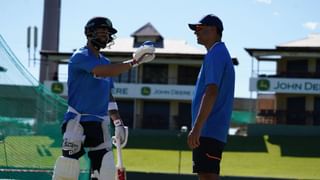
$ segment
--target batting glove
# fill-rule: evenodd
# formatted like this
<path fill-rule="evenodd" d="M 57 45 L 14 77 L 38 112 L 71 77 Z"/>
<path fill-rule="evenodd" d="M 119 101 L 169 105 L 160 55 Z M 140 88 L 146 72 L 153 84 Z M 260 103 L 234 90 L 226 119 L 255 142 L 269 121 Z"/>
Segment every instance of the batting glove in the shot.
<path fill-rule="evenodd" d="M 152 42 L 150 41 L 145 41 L 133 54 L 133 59 L 123 62 L 126 63 L 130 63 L 132 67 L 135 67 L 143 63 L 149 62 L 153 60 L 155 57 L 155 49 Z"/>
<path fill-rule="evenodd" d="M 115 126 L 115 138 L 119 139 L 120 141 L 121 146 L 125 146 L 125 145 L 127 141 L 128 135 L 128 131 L 126 127 L 125 127 L 120 119 L 116 119 L 118 120 L 114 120 L 113 122 Z"/>

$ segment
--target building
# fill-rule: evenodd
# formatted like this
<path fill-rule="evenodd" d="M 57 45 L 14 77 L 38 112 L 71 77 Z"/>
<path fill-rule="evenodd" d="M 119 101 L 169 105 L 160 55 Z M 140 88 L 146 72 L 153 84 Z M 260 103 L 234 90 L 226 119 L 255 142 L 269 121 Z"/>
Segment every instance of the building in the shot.
<path fill-rule="evenodd" d="M 246 50 L 252 57 L 252 76 L 250 80 L 250 91 L 257 92 L 257 108 L 258 114 L 256 123 L 279 124 L 312 125 L 316 126 L 320 125 L 320 34 L 313 34 L 306 38 L 278 45 L 273 49 L 255 49 L 247 48 Z M 264 71 L 264 66 L 260 66 L 260 63 L 264 63 L 266 62 L 273 62 L 275 65 L 275 71 L 272 72 Z M 257 66 L 255 67 L 255 61 Z"/>
<path fill-rule="evenodd" d="M 191 100 L 194 87 L 203 58 L 206 52 L 205 50 L 195 48 L 187 44 L 185 41 L 164 39 L 158 31 L 149 23 L 147 23 L 132 34 L 132 38 L 122 39 L 116 39 L 114 45 L 110 48 L 103 49 L 102 52 L 114 63 L 119 63 L 132 57 L 132 52 L 146 40 L 150 40 L 155 43 L 156 51 L 156 59 L 149 63 L 143 64 L 129 71 L 114 78 L 116 83 L 113 94 L 117 100 L 121 116 L 127 125 L 132 128 L 161 129 L 180 129 L 182 125 L 190 126 L 191 122 Z M 57 61 L 61 64 L 67 63 L 69 57 L 71 53 L 41 51 L 41 55 L 48 61 Z M 66 84 L 48 79 L 44 83 L 55 92 L 66 97 Z M 233 58 L 234 64 L 238 64 L 236 58 Z"/>

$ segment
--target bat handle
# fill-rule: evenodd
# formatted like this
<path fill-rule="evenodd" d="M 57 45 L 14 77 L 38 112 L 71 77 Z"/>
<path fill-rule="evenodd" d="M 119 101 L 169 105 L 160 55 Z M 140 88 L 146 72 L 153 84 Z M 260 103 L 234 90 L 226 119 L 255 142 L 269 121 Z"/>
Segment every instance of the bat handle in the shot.
<path fill-rule="evenodd" d="M 120 139 L 118 138 L 116 138 L 116 142 L 117 156 L 117 165 L 119 168 L 123 168 L 123 166 L 122 153 Z"/>

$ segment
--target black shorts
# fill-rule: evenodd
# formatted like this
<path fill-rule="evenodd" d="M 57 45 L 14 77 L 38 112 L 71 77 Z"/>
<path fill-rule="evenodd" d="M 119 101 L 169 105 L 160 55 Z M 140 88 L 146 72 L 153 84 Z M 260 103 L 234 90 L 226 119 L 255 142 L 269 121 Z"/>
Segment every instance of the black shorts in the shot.
<path fill-rule="evenodd" d="M 194 149 L 193 152 L 193 172 L 196 173 L 209 173 L 220 174 L 220 164 L 222 156 L 223 148 L 224 150 L 225 143 L 222 142 L 212 138 L 204 137 L 200 137 L 200 146 Z"/>
<path fill-rule="evenodd" d="M 69 155 L 69 151 L 62 150 L 62 152 L 63 156 L 72 158 L 77 159 L 79 159 L 83 154 L 84 156 L 85 152 L 84 147 L 95 147 L 99 145 L 104 142 L 104 136 L 102 126 L 102 122 L 95 122 L 91 121 L 93 122 L 80 122 L 81 125 L 83 129 L 83 134 L 85 135 L 85 139 L 83 144 L 81 145 L 81 149 L 78 153 L 71 155 Z M 62 128 L 61 126 L 62 133 L 63 135 L 66 130 L 66 127 L 67 123 L 63 123 Z"/>

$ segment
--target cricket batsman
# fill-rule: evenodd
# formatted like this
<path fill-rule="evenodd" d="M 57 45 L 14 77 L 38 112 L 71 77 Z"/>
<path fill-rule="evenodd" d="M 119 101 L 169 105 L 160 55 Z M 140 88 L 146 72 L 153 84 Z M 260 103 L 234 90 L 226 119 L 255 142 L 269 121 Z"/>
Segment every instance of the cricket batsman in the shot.
<path fill-rule="evenodd" d="M 84 30 L 87 40 L 86 45 L 74 52 L 70 59 L 68 66 L 68 108 L 62 126 L 63 141 L 62 146 L 62 156 L 58 157 L 55 164 L 53 176 L 52 180 L 78 180 L 80 171 L 79 160 L 86 152 L 91 162 L 90 166 L 91 180 L 115 180 L 115 164 L 112 149 L 112 142 L 111 133 L 109 127 L 110 121 L 115 125 L 115 137 L 119 139 L 121 144 L 126 143 L 127 133 L 118 111 L 118 107 L 116 102 L 112 95 L 111 90 L 114 86 L 112 77 L 127 71 L 132 68 L 144 63 L 152 61 L 155 57 L 155 49 L 151 42 L 147 42 L 140 46 L 133 54 L 133 58 L 118 64 L 111 64 L 109 59 L 99 52 L 99 50 L 112 45 L 117 31 L 113 26 L 111 21 L 105 17 L 94 17 L 86 23 Z"/>

